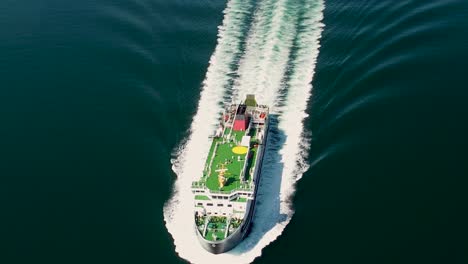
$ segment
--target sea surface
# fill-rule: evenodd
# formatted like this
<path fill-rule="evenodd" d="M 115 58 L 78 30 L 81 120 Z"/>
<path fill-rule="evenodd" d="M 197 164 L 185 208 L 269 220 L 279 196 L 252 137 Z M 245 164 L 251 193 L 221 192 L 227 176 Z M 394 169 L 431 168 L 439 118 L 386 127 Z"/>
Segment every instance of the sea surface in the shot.
<path fill-rule="evenodd" d="M 0 5 L 0 263 L 347 263 L 468 263 L 468 0 L 196 0 L 81 0 L 1 0 Z M 190 183 L 199 173 L 209 146 L 208 139 L 224 102 L 239 101 L 246 93 L 256 93 L 259 102 L 271 105 L 274 115 L 258 200 L 259 205 L 251 235 L 232 252 L 218 256 L 208 254 L 199 247 L 190 227 Z"/>

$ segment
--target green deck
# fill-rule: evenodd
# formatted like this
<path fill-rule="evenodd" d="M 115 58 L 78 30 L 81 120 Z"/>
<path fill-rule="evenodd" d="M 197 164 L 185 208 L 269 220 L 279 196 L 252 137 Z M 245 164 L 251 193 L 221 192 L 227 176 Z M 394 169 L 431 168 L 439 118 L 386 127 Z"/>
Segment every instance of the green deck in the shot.
<path fill-rule="evenodd" d="M 244 203 L 247 202 L 247 198 L 240 197 L 238 198 L 236 199 L 238 200 L 233 200 L 233 202 L 240 202 Z"/>
<path fill-rule="evenodd" d="M 195 198 L 197 200 L 211 200 L 208 196 L 202 195 L 196 195 Z"/>
<path fill-rule="evenodd" d="M 251 156 L 247 162 L 248 162 L 246 168 L 246 174 L 245 179 L 248 180 L 252 180 L 252 176 L 254 175 L 251 175 L 250 170 L 255 167 L 255 166 L 257 155 L 258 148 L 256 147 L 255 146 L 258 140 L 257 140 L 256 136 L 257 132 L 256 129 L 252 129 L 249 134 L 250 137 L 251 135 L 251 139 L 250 143 L 251 147 L 250 150 Z"/>
<path fill-rule="evenodd" d="M 248 180 L 252 180 L 252 176 L 250 172 L 251 169 L 254 168 L 256 160 L 257 152 L 258 149 L 256 148 L 251 148 L 250 153 L 251 151 L 251 158 L 249 158 L 246 168 L 246 174 L 245 179 Z"/>
<path fill-rule="evenodd" d="M 213 159 L 211 172 L 207 179 L 206 183 L 208 188 L 212 190 L 219 190 L 218 175 L 219 173 L 215 171 L 220 168 L 219 164 L 226 164 L 226 167 L 228 170 L 225 176 L 227 178 L 225 186 L 220 191 L 230 191 L 235 188 L 239 186 L 240 180 L 240 175 L 244 165 L 245 161 L 245 155 L 237 155 L 232 152 L 232 148 L 235 144 L 224 143 L 226 144 L 219 144 L 214 159 Z"/>
<path fill-rule="evenodd" d="M 225 238 L 226 229 L 228 228 L 227 223 L 227 218 L 225 217 L 216 217 L 216 216 L 211 218 L 209 224 L 208 222 L 206 233 L 204 237 L 206 239 L 212 241 L 217 241 L 221 240 Z"/>
<path fill-rule="evenodd" d="M 240 142 L 245 134 L 245 131 L 233 131 L 229 128 L 224 131 L 224 135 L 229 135 L 231 133 L 230 140 L 226 140 L 223 145 L 223 138 L 214 138 L 212 142 L 205 166 L 204 174 L 201 181 L 206 183 L 207 188 L 213 191 L 226 191 L 228 192 L 241 187 L 240 175 L 248 156 L 245 154 L 240 155 L 233 153 L 232 148 L 240 144 Z M 250 150 L 251 154 L 247 164 L 247 170 L 245 176 L 246 180 L 251 180 L 250 170 L 255 164 L 257 148 L 254 146 L 256 142 L 256 130 L 253 128 L 249 134 L 252 137 Z M 219 188 L 218 177 L 219 172 L 215 171 L 221 168 L 221 164 L 225 164 L 227 171 L 225 175 L 226 179 L 226 183 L 223 188 Z"/>

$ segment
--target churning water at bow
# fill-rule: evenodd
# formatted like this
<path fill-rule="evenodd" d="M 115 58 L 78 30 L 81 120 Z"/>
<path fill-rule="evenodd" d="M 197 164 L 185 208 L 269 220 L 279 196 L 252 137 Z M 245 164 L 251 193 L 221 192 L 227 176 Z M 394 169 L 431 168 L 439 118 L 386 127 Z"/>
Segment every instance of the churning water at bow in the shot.
<path fill-rule="evenodd" d="M 467 137 L 468 2 L 463 0 L 430 1 L 418 0 L 222 0 L 125 0 L 79 1 L 45 0 L 35 1 L 5 0 L 0 3 L 0 182 L 0 249 L 1 263 L 203 263 L 468 263 L 466 215 Z M 252 234 L 233 251 L 221 256 L 210 255 L 200 248 L 192 229 L 190 182 L 200 174 L 208 148 L 208 137 L 217 121 L 223 102 L 241 99 L 246 93 L 256 93 L 259 102 L 271 105 L 277 117 L 273 123 L 259 194 L 259 205 Z"/>

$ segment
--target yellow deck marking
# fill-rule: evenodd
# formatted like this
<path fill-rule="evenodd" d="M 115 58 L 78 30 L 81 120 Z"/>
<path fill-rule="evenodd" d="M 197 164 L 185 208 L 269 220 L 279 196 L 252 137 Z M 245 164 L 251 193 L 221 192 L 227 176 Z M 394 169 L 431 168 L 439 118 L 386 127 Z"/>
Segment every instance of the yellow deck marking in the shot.
<path fill-rule="evenodd" d="M 247 153 L 248 149 L 247 147 L 243 146 L 237 146 L 232 148 L 232 152 L 238 155 L 242 155 Z"/>

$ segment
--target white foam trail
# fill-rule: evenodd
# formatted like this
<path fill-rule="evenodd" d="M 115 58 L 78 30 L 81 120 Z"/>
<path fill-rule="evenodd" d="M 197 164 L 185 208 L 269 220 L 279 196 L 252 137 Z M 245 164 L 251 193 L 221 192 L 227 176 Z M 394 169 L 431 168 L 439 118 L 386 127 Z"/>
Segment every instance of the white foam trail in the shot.
<path fill-rule="evenodd" d="M 293 41 L 296 34 L 296 25 L 295 21 L 298 11 L 298 5 L 297 1 L 280 0 L 266 0 L 260 4 L 247 42 L 246 49 L 239 67 L 239 77 L 234 88 L 234 94 L 238 96 L 235 101 L 245 97 L 246 94 L 255 94 L 259 102 L 273 106 L 277 98 L 278 92 L 282 85 L 282 81 L 287 65 Z"/>
<path fill-rule="evenodd" d="M 242 96 L 247 93 L 255 93 L 261 103 L 276 105 L 281 97 L 278 93 L 284 85 L 287 89 L 286 105 L 277 108 L 281 114 L 270 135 L 259 189 L 257 209 L 251 234 L 235 250 L 219 255 L 214 255 L 203 250 L 197 240 L 193 227 L 193 196 L 190 191 L 191 182 L 201 174 L 210 143 L 208 137 L 212 132 L 217 120 L 221 102 L 231 80 L 227 73 L 232 72 L 232 64 L 241 44 L 240 35 L 242 24 L 250 8 L 241 0 L 231 0 L 228 4 L 222 26 L 219 31 L 218 45 L 211 59 L 199 104 L 198 111 L 193 120 L 190 137 L 185 145 L 180 148 L 178 159 L 174 161 L 174 169 L 179 178 L 175 183 L 174 195 L 165 207 L 164 214 L 167 228 L 173 237 L 177 253 L 183 258 L 193 263 L 249 263 L 262 254 L 261 250 L 279 236 L 291 218 L 293 213 L 290 204 L 290 196 L 294 191 L 294 184 L 306 167 L 300 160 L 304 159 L 308 146 L 302 136 L 303 127 L 302 122 L 306 115 L 305 111 L 311 91 L 310 83 L 312 79 L 319 46 L 318 42 L 323 25 L 320 23 L 324 6 L 323 0 L 303 0 L 307 5 L 299 5 L 296 0 L 264 0 L 255 14 L 254 24 L 249 34 L 247 45 L 239 70 L 239 78 L 234 89 L 234 95 Z M 292 19 L 303 13 L 299 25 Z M 293 74 L 284 79 L 287 68 Z M 289 59 L 293 50 L 299 56 Z"/>
<path fill-rule="evenodd" d="M 291 63 L 291 73 L 286 84 L 288 93 L 286 103 L 281 108 L 281 115 L 279 118 L 279 129 L 283 131 L 286 136 L 286 140 L 280 152 L 284 166 L 283 175 L 283 181 L 281 185 L 281 200 L 288 199 L 295 192 L 294 183 L 301 178 L 303 173 L 308 169 L 308 164 L 304 163 L 309 147 L 309 140 L 303 137 L 304 126 L 303 121 L 308 116 L 306 112 L 308 102 L 312 91 L 312 87 L 311 83 L 315 72 L 315 66 L 320 46 L 319 41 L 324 25 L 322 24 L 324 4 L 323 1 L 306 1 L 306 5 L 302 7 L 304 14 L 300 24 L 295 47 L 296 49 L 295 59 Z M 285 207 L 290 205 L 285 202 Z M 288 220 L 293 215 L 289 215 Z M 316 14 L 311 16 L 307 14 Z"/>

